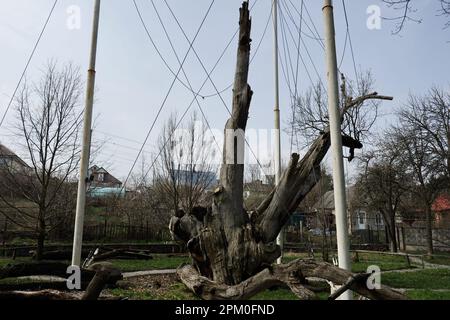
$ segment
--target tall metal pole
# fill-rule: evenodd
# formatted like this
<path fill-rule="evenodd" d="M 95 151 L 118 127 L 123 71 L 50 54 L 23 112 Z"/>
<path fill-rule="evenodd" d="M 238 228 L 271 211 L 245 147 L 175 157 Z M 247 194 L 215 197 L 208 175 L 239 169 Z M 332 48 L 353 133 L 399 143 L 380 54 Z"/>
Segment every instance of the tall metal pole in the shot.
<path fill-rule="evenodd" d="M 349 249 L 349 242 L 346 203 L 345 183 L 341 131 L 341 123 L 339 105 L 338 68 L 336 54 L 335 33 L 333 9 L 332 0 L 324 0 L 323 14 L 325 23 L 325 39 L 327 67 L 328 96 L 332 157 L 334 194 L 338 258 L 340 268 L 351 271 L 351 263 Z M 352 295 L 351 291 L 347 291 L 339 297 L 343 300 L 352 300 Z"/>
<path fill-rule="evenodd" d="M 78 187 L 76 211 L 72 257 L 72 265 L 80 266 L 81 258 L 81 253 L 84 221 L 85 209 L 86 187 L 87 181 L 91 140 L 91 133 L 93 106 L 94 100 L 95 73 L 97 46 L 100 10 L 100 0 L 95 0 L 91 48 L 87 82 L 86 98 L 85 103 L 84 117 L 83 136 Z"/>
<path fill-rule="evenodd" d="M 275 185 L 278 186 L 281 176 L 281 147 L 280 124 L 279 94 L 279 72 L 278 49 L 278 0 L 273 0 L 272 7 L 273 5 L 273 17 L 274 49 L 274 69 L 275 91 L 275 106 L 274 111 L 275 127 L 275 142 L 274 140 L 275 148 L 274 156 L 275 174 Z M 284 233 L 283 228 L 277 238 L 277 243 L 281 249 L 281 253 L 283 253 L 284 241 Z M 281 264 L 282 254 L 277 260 L 277 264 Z"/>

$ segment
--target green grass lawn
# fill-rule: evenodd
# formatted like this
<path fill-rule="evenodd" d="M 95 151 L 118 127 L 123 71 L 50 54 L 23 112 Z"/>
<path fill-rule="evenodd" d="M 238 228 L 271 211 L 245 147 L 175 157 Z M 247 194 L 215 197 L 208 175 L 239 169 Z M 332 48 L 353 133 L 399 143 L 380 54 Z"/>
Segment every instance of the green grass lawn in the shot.
<path fill-rule="evenodd" d="M 388 273 L 382 274 L 381 280 L 383 284 L 396 288 L 419 289 L 446 289 L 450 290 L 450 269 L 422 269 L 424 270 L 413 271 L 415 272 L 393 273 Z"/>
<path fill-rule="evenodd" d="M 374 265 L 379 266 L 382 271 L 399 270 L 413 268 L 409 266 L 405 257 L 388 255 L 365 253 L 358 253 L 359 261 L 355 262 L 352 262 L 352 272 L 366 272 L 368 267 Z M 283 262 L 286 263 L 299 258 L 308 258 L 308 254 L 304 253 L 287 253 L 283 258 Z M 321 255 L 316 253 L 315 258 L 317 260 L 321 260 Z"/>
<path fill-rule="evenodd" d="M 130 300 L 200 300 L 181 283 L 174 283 L 166 290 L 156 293 L 152 291 L 143 289 L 134 289 L 136 288 L 128 289 L 117 288 L 109 290 L 108 289 L 108 293 L 120 297 L 125 297 Z"/>
<path fill-rule="evenodd" d="M 408 263 L 406 257 L 401 256 L 397 256 L 372 253 L 358 253 L 357 260 L 352 263 L 352 272 L 366 272 L 369 266 L 377 266 L 383 271 L 397 270 L 408 269 L 412 268 Z M 355 256 L 355 254 L 352 255 Z"/>
<path fill-rule="evenodd" d="M 123 272 L 128 272 L 150 270 L 175 269 L 183 263 L 189 263 L 191 259 L 187 256 L 153 255 L 153 259 L 147 260 L 124 260 L 120 259 L 114 260 L 109 260 L 114 266 L 118 268 Z M 7 258 L 0 258 L 0 268 L 7 265 L 7 264 L 11 264 L 30 261 L 30 258 L 18 258 L 14 260 Z M 66 262 L 68 265 L 69 263 L 67 260 Z"/>
<path fill-rule="evenodd" d="M 428 290 L 424 289 L 426 290 L 408 290 L 406 293 L 407 297 L 412 300 L 450 300 L 450 291 L 440 292 Z"/>
<path fill-rule="evenodd" d="M 438 256 L 434 256 L 431 258 L 426 257 L 423 259 L 427 262 L 434 264 L 445 265 L 450 266 L 450 255 L 448 256 L 440 255 Z"/>
<path fill-rule="evenodd" d="M 19 263 L 24 262 L 29 262 L 30 260 L 30 258 L 23 258 L 21 257 L 14 260 L 10 258 L 1 258 L 0 256 L 0 268 L 1 268 L 9 264 Z"/>
<path fill-rule="evenodd" d="M 131 300 L 200 300 L 181 283 L 174 283 L 167 289 L 157 293 L 149 290 L 123 289 L 119 288 L 110 290 L 107 292 L 115 296 L 125 297 Z M 249 300 L 299 300 L 289 289 L 278 289 L 276 290 L 266 290 L 254 296 Z M 324 292 L 317 294 L 317 299 L 322 300 L 326 300 L 330 294 Z"/>
<path fill-rule="evenodd" d="M 123 272 L 129 272 L 147 270 L 175 269 L 179 267 L 183 263 L 189 263 L 191 259 L 187 256 L 178 256 L 156 255 L 152 255 L 154 259 L 146 260 L 109 260 L 112 264 L 118 268 Z"/>

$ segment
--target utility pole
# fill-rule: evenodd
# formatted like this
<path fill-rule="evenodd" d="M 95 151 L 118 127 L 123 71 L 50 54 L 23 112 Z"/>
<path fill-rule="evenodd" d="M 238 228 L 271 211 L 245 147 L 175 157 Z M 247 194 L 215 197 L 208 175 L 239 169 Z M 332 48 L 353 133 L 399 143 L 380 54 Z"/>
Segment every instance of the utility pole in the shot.
<path fill-rule="evenodd" d="M 333 176 L 336 228 L 338 256 L 339 267 L 346 270 L 351 271 L 351 263 L 349 249 L 349 242 L 346 203 L 345 182 L 342 145 L 341 124 L 341 119 L 339 107 L 338 71 L 336 54 L 335 33 L 333 9 L 332 0 L 324 0 L 323 14 L 325 23 L 325 40 L 327 67 L 328 97 L 330 124 L 331 145 L 332 153 Z M 352 300 L 352 292 L 348 290 L 340 296 L 340 300 Z"/>
<path fill-rule="evenodd" d="M 278 0 L 273 0 L 272 7 L 273 5 L 273 17 L 274 49 L 274 68 L 275 90 L 275 106 L 274 110 L 275 126 L 275 150 L 274 155 L 275 177 L 275 188 L 279 184 L 281 177 L 281 147 L 280 124 L 279 94 L 279 72 L 278 49 Z M 284 229 L 282 228 L 277 238 L 277 243 L 281 249 L 281 256 L 277 260 L 277 264 L 281 264 L 283 252 L 284 242 Z"/>
<path fill-rule="evenodd" d="M 88 171 L 91 142 L 91 135 L 92 117 L 94 100 L 95 72 L 98 34 L 100 10 L 100 0 L 95 0 L 91 48 L 87 81 L 87 85 L 85 105 L 84 115 L 83 136 L 78 187 L 76 212 L 74 232 L 74 236 L 72 256 L 72 265 L 76 266 L 80 266 L 81 258 L 81 254 L 84 220 L 86 196 L 86 188 L 88 177 Z"/>

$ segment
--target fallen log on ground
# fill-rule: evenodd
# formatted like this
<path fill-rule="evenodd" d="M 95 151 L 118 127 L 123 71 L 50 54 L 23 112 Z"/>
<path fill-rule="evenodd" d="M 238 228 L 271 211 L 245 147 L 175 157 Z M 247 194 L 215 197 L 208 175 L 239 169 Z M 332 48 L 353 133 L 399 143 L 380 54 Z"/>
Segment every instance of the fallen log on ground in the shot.
<path fill-rule="evenodd" d="M 54 280 L 43 280 L 39 281 L 35 280 L 29 280 L 22 278 L 16 278 L 11 281 L 0 283 L 0 291 L 30 291 L 51 290 L 55 290 L 62 291 L 67 290 L 67 285 L 66 280 L 61 278 L 62 279 L 58 281 Z M 82 282 L 81 287 L 82 290 L 87 288 L 88 282 Z"/>
<path fill-rule="evenodd" d="M 11 264 L 7 265 L 0 269 L 0 279 L 9 278 L 13 278 L 31 276 L 54 276 L 63 278 L 67 278 L 69 275 L 67 272 L 68 265 L 60 262 L 43 261 L 41 262 L 19 263 L 15 264 Z M 81 272 L 81 282 L 86 283 L 90 282 L 94 277 L 96 273 L 96 270 L 82 269 Z M 122 275 L 117 273 L 109 279 L 109 284 L 113 284 L 118 281 L 122 279 Z"/>
<path fill-rule="evenodd" d="M 112 282 L 116 282 L 118 278 L 122 279 L 121 272 L 117 269 L 113 268 L 110 264 L 104 263 L 93 264 L 90 270 L 84 270 L 85 273 L 94 274 L 85 291 L 81 298 L 78 292 L 71 293 L 62 291 L 50 290 L 43 290 L 31 292 L 25 291 L 0 291 L 0 300 L 8 300 L 12 299 L 17 300 L 88 300 L 97 300 L 105 287 Z"/>
<path fill-rule="evenodd" d="M 76 298 L 74 294 L 52 290 L 44 290 L 40 291 L 31 292 L 23 291 L 8 291 L 4 292 L 0 291 L 0 300 L 31 300 L 35 301 L 54 300 L 75 300 Z"/>

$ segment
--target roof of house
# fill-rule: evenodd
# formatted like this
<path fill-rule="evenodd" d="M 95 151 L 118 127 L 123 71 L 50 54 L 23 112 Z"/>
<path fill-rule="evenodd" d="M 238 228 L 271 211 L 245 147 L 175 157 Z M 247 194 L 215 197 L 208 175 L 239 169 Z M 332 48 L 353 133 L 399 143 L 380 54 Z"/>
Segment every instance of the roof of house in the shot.
<path fill-rule="evenodd" d="M 96 174 L 101 173 L 106 174 L 104 183 L 122 184 L 122 182 L 109 173 L 107 170 L 102 167 L 99 167 L 95 165 L 88 169 L 90 175 L 92 174 Z"/>
<path fill-rule="evenodd" d="M 0 142 L 0 156 L 7 156 L 11 157 L 12 156 L 16 156 L 17 158 L 17 155 L 8 148 L 2 144 Z"/>
<path fill-rule="evenodd" d="M 435 201 L 432 206 L 432 210 L 435 212 L 450 211 L 450 193 L 444 193 L 446 194 L 441 194 Z"/>
<path fill-rule="evenodd" d="M 13 158 L 22 165 L 28 167 L 28 166 L 25 161 L 24 161 L 16 154 L 11 150 L 2 144 L 0 142 L 0 157 L 4 157 Z"/>
<path fill-rule="evenodd" d="M 316 209 L 322 209 L 334 210 L 335 208 L 334 196 L 334 192 L 335 191 L 332 190 L 325 192 L 321 198 L 314 204 L 313 208 Z M 349 205 L 354 196 L 354 188 L 350 187 L 348 189 L 347 187 L 346 197 L 347 205 L 349 208 Z"/>
<path fill-rule="evenodd" d="M 332 189 L 331 191 L 327 191 L 314 205 L 313 208 L 316 209 L 327 209 L 334 210 L 335 205 L 334 204 L 334 193 Z"/>

